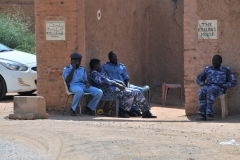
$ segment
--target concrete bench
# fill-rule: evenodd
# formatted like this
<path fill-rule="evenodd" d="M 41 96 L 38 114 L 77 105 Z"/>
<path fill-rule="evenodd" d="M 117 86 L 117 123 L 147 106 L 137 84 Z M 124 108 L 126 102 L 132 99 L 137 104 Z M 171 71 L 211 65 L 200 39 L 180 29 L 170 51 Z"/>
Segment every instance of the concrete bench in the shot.
<path fill-rule="evenodd" d="M 40 96 L 15 96 L 14 99 L 14 109 L 13 107 L 14 114 L 10 114 L 9 117 L 11 119 L 44 119 L 49 118 L 49 116 L 46 112 L 46 105 L 44 97 Z"/>

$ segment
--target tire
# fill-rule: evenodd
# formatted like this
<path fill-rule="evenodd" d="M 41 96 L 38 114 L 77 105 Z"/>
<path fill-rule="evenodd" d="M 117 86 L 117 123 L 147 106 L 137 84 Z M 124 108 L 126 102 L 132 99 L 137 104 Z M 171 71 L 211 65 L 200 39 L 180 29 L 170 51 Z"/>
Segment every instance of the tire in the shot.
<path fill-rule="evenodd" d="M 36 90 L 31 90 L 33 91 L 22 92 L 18 92 L 19 95 L 24 96 L 32 95 Z"/>
<path fill-rule="evenodd" d="M 2 76 L 0 74 L 0 100 L 4 98 L 6 94 L 7 90 L 7 88 L 4 80 Z"/>

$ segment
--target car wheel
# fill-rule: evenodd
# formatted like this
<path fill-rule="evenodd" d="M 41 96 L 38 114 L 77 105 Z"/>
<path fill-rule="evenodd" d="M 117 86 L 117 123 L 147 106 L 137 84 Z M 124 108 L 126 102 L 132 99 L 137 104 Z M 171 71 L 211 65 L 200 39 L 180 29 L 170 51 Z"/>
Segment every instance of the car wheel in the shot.
<path fill-rule="evenodd" d="M 31 90 L 33 91 L 22 92 L 18 92 L 19 95 L 24 96 L 32 95 L 36 90 Z"/>
<path fill-rule="evenodd" d="M 6 94 L 7 90 L 5 82 L 2 76 L 0 74 L 0 100 L 4 98 Z"/>

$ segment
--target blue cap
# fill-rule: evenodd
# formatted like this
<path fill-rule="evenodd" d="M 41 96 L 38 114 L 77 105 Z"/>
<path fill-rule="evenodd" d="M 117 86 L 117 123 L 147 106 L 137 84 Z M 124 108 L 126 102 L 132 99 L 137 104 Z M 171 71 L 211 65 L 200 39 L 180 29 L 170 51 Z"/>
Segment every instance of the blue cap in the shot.
<path fill-rule="evenodd" d="M 76 52 L 76 53 L 71 54 L 70 57 L 74 59 L 81 59 L 82 57 L 82 55 Z"/>

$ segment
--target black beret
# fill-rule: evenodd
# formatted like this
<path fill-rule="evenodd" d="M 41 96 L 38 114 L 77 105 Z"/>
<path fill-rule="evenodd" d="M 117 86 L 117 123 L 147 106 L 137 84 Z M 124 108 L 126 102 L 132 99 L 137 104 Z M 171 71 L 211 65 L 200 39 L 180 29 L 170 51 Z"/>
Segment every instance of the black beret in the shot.
<path fill-rule="evenodd" d="M 81 59 L 82 57 L 82 55 L 78 53 L 74 53 L 70 55 L 71 58 L 76 59 Z"/>

